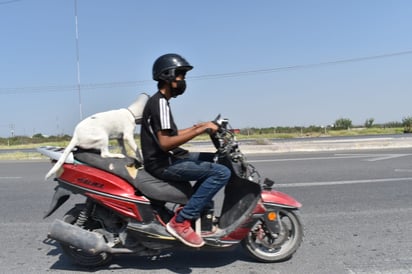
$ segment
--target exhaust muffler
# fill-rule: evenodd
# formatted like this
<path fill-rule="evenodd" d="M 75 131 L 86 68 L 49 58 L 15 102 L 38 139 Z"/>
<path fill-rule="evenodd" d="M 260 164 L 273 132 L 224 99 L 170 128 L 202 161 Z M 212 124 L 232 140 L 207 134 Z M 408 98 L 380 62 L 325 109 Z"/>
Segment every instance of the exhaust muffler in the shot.
<path fill-rule="evenodd" d="M 96 233 L 85 230 L 80 227 L 64 222 L 57 219 L 51 224 L 49 232 L 48 237 L 64 244 L 70 245 L 83 250 L 84 251 L 91 254 L 97 254 L 102 252 L 115 253 L 113 249 L 107 244 L 104 238 L 101 234 Z"/>

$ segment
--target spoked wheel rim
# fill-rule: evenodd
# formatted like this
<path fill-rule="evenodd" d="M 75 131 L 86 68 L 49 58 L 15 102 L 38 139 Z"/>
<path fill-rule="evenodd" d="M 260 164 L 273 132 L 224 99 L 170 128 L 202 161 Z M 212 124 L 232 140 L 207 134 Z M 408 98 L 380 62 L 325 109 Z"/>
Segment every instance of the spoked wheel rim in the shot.
<path fill-rule="evenodd" d="M 303 238 L 303 231 L 301 223 L 298 216 L 291 211 L 285 210 L 279 210 L 278 215 L 282 226 L 281 233 L 275 237 L 269 233 L 263 220 L 258 221 L 252 229 L 243 243 L 246 249 L 251 256 L 260 261 L 267 262 L 275 262 L 289 259 L 296 251 L 300 245 Z"/>

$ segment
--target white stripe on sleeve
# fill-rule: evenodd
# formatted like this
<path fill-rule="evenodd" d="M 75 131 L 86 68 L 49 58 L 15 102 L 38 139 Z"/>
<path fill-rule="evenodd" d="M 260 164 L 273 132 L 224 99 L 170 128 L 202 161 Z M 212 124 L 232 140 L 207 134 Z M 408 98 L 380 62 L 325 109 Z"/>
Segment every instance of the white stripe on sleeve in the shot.
<path fill-rule="evenodd" d="M 170 117 L 170 113 L 168 104 L 166 99 L 162 98 L 159 100 L 160 114 L 161 126 L 162 130 L 171 128 Z"/>

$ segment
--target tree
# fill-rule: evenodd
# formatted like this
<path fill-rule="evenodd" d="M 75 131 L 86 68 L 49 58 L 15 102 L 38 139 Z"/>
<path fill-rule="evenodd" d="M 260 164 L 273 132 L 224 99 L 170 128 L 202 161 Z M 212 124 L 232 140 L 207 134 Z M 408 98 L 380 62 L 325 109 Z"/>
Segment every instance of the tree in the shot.
<path fill-rule="evenodd" d="M 34 138 L 41 139 L 45 139 L 44 135 L 40 133 L 36 133 L 38 134 L 35 134 L 31 137 Z"/>
<path fill-rule="evenodd" d="M 341 118 L 337 120 L 336 120 L 334 124 L 336 130 L 337 129 L 348 129 L 352 127 L 352 121 L 350 119 L 346 118 Z"/>
<path fill-rule="evenodd" d="M 364 126 L 367 128 L 371 128 L 373 126 L 374 118 L 370 118 L 366 120 Z"/>
<path fill-rule="evenodd" d="M 408 116 L 408 117 L 403 118 L 402 122 L 404 127 L 404 133 L 411 133 L 412 131 L 412 117 Z"/>

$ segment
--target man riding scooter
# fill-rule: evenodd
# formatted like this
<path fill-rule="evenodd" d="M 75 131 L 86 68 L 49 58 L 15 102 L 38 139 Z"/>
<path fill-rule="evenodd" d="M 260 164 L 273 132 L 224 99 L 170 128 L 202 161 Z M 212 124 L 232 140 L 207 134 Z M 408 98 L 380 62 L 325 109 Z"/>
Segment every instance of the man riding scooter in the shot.
<path fill-rule="evenodd" d="M 159 57 L 153 65 L 153 80 L 157 81 L 158 92 L 151 97 L 144 108 L 141 131 L 141 144 L 144 160 L 144 167 L 149 173 L 158 178 L 167 181 L 197 181 L 195 191 L 185 206 L 179 210 L 166 226 L 168 232 L 187 245 L 193 247 L 202 247 L 205 242 L 192 228 L 192 222 L 201 216 L 202 211 L 210 205 L 215 194 L 226 185 L 229 180 L 231 173 L 228 168 L 220 164 L 202 160 L 198 154 L 193 154 L 179 147 L 199 135 L 209 131 L 213 133 L 218 130 L 218 126 L 212 122 L 199 123 L 189 128 L 179 130 L 174 121 L 169 103 L 170 99 L 183 94 L 186 88 L 185 76 L 187 72 L 193 68 L 183 57 L 177 54 L 166 54 Z"/>

